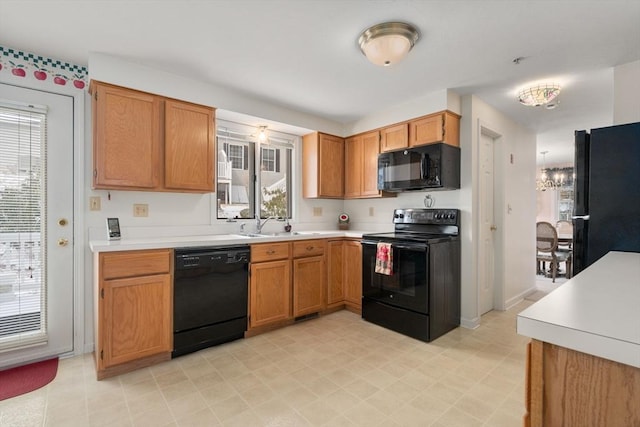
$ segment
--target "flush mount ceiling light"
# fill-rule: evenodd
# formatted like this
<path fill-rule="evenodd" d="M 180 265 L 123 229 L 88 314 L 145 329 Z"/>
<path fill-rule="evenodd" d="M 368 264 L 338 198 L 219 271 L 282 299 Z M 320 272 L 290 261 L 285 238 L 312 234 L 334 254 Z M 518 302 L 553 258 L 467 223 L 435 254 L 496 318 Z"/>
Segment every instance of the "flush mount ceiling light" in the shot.
<path fill-rule="evenodd" d="M 381 66 L 388 66 L 393 65 L 401 61 L 413 47 L 419 38 L 419 34 L 416 28 L 409 24 L 401 22 L 387 22 L 375 25 L 365 30 L 360 36 L 358 40 L 358 44 L 363 54 L 374 64 Z"/>
<path fill-rule="evenodd" d="M 559 85 L 554 83 L 549 84 L 541 84 L 524 89 L 519 92 L 518 97 L 519 102 L 527 106 L 539 106 L 551 103 L 559 94 L 561 89 Z"/>

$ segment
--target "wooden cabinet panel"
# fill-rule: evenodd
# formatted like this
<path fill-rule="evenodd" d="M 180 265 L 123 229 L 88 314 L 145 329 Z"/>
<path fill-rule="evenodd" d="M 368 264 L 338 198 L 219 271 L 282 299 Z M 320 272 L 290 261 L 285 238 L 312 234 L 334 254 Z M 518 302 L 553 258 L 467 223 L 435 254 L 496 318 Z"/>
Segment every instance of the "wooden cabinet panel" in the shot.
<path fill-rule="evenodd" d="M 172 348 L 172 314 L 171 278 L 168 274 L 104 281 L 104 288 L 103 307 L 101 320 L 104 327 L 104 339 L 102 348 L 103 366 L 107 367 L 132 361 L 163 352 L 170 352 Z"/>
<path fill-rule="evenodd" d="M 370 132 L 362 136 L 362 166 L 361 171 L 362 175 L 361 184 L 361 189 L 360 193 L 362 197 L 377 197 L 381 195 L 381 193 L 378 189 L 377 185 L 378 171 L 378 155 L 380 152 L 380 136 L 378 131 Z"/>
<path fill-rule="evenodd" d="M 344 139 L 331 135 L 316 132 L 303 137 L 303 197 L 308 198 L 342 198 L 344 193 Z"/>
<path fill-rule="evenodd" d="M 403 148 L 408 147 L 408 123 L 403 123 L 401 124 L 387 127 L 380 130 L 380 147 L 381 151 L 391 151 Z"/>
<path fill-rule="evenodd" d="M 409 122 L 409 142 L 410 146 L 420 145 L 439 142 L 443 140 L 443 115 L 439 114 L 434 116 L 430 116 Z"/>
<path fill-rule="evenodd" d="M 271 261 L 282 259 L 290 259 L 290 243 L 286 242 L 282 243 L 273 242 L 275 243 L 267 243 L 251 245 L 251 261 L 252 263 L 256 262 Z"/>
<path fill-rule="evenodd" d="M 345 167 L 344 198 L 358 198 L 361 194 L 363 170 L 364 163 L 363 160 L 363 140 L 362 135 L 358 135 L 345 140 Z"/>
<path fill-rule="evenodd" d="M 193 190 L 210 192 L 214 191 L 214 129 L 215 125 L 213 109 L 206 107 L 174 100 L 166 100 L 165 105 L 165 187 L 171 189 Z"/>
<path fill-rule="evenodd" d="M 161 103 L 158 97 L 148 94 L 108 85 L 97 85 L 92 95 L 93 117 L 94 162 L 93 181 L 94 188 L 121 188 L 154 189 L 160 186 L 161 178 L 160 174 L 161 138 L 160 131 Z"/>
<path fill-rule="evenodd" d="M 528 353 L 525 406 L 527 411 L 524 418 L 525 425 L 533 427 L 552 426 L 633 426 L 640 425 L 640 408 L 637 397 L 640 393 L 640 369 L 559 346 L 544 342 L 532 340 Z"/>
<path fill-rule="evenodd" d="M 443 142 L 450 145 L 459 146 L 459 124 L 460 116 L 449 111 L 444 111 L 438 113 L 416 119 L 409 122 L 409 146 L 415 146 Z"/>
<path fill-rule="evenodd" d="M 277 261 L 256 263 L 251 263 L 250 270 L 251 274 L 250 279 L 250 327 L 255 328 L 291 318 L 291 294 L 290 259 Z"/>
<path fill-rule="evenodd" d="M 381 193 L 377 187 L 378 161 L 380 133 L 376 130 L 365 134 L 357 135 L 345 140 L 345 198 L 381 197 Z"/>
<path fill-rule="evenodd" d="M 349 305 L 358 310 L 361 308 L 362 290 L 362 251 L 360 241 L 350 240 L 345 241 L 343 256 L 345 261 L 343 264 L 344 276 L 345 300 Z"/>
<path fill-rule="evenodd" d="M 296 258 L 308 256 L 323 255 L 324 251 L 325 241 L 321 239 L 312 239 L 314 240 L 297 241 L 293 243 L 293 257 Z"/>
<path fill-rule="evenodd" d="M 343 303 L 345 298 L 343 261 L 344 257 L 344 240 L 328 241 L 327 260 L 327 305 L 330 306 L 334 304 L 338 304 Z"/>
<path fill-rule="evenodd" d="M 293 316 L 296 317 L 307 314 L 321 311 L 324 307 L 324 256 L 312 256 L 293 260 L 294 283 L 293 290 Z"/>
<path fill-rule="evenodd" d="M 129 251 L 104 253 L 101 258 L 100 272 L 103 280 L 165 273 L 169 273 L 170 269 L 172 252 L 169 248 L 165 250 L 141 251 Z"/>

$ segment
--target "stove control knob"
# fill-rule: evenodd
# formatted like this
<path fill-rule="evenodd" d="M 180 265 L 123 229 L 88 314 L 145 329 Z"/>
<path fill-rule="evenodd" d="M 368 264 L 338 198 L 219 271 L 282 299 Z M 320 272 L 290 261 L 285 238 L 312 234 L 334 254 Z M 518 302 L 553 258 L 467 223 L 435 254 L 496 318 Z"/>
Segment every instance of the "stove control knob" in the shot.
<path fill-rule="evenodd" d="M 434 216 L 435 219 L 438 220 L 442 218 L 442 214 L 440 213 L 436 213 Z"/>
<path fill-rule="evenodd" d="M 452 220 L 455 219 L 455 213 L 449 213 L 447 217 Z"/>

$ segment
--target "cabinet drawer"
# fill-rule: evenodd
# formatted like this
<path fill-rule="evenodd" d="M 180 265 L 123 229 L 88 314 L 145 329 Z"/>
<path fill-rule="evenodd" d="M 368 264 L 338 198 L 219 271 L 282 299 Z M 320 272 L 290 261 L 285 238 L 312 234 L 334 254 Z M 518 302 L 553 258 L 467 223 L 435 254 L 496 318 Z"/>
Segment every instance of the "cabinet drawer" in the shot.
<path fill-rule="evenodd" d="M 256 262 L 269 261 L 289 258 L 290 251 L 290 247 L 289 243 L 267 243 L 263 244 L 259 244 L 251 245 L 251 263 Z"/>
<path fill-rule="evenodd" d="M 299 241 L 293 243 L 293 256 L 294 258 L 310 256 L 322 255 L 324 254 L 325 240 L 308 240 L 306 241 Z"/>
<path fill-rule="evenodd" d="M 172 249 L 161 249 L 163 250 L 139 251 L 109 252 L 100 254 L 100 268 L 102 279 L 106 280 L 111 279 L 166 273 L 170 272 Z"/>

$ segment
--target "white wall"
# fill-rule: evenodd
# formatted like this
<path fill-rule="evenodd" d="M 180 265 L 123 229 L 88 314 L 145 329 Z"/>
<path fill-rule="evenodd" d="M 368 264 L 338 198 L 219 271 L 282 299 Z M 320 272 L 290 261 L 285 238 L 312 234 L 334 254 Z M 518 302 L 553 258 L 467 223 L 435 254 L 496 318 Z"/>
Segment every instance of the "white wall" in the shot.
<path fill-rule="evenodd" d="M 464 138 L 465 146 L 470 147 L 471 164 L 469 168 L 472 180 L 471 192 L 465 192 L 464 203 L 471 206 L 470 220 L 472 227 L 467 249 L 463 251 L 463 286 L 462 305 L 463 321 L 473 324 L 479 321 L 477 285 L 477 275 L 478 250 L 476 244 L 478 240 L 478 209 L 481 196 L 478 191 L 478 155 L 477 151 L 481 126 L 498 135 L 494 155 L 495 187 L 495 221 L 498 228 L 495 236 L 496 258 L 496 280 L 497 292 L 501 293 L 499 300 L 500 309 L 504 309 L 516 303 L 535 288 L 535 233 L 536 201 L 535 196 L 536 140 L 533 132 L 519 125 L 478 98 L 471 95 L 462 98 L 462 124 L 461 133 Z"/>
<path fill-rule="evenodd" d="M 635 122 L 640 122 L 640 60 L 614 67 L 614 108 L 613 115 L 615 125 Z"/>

